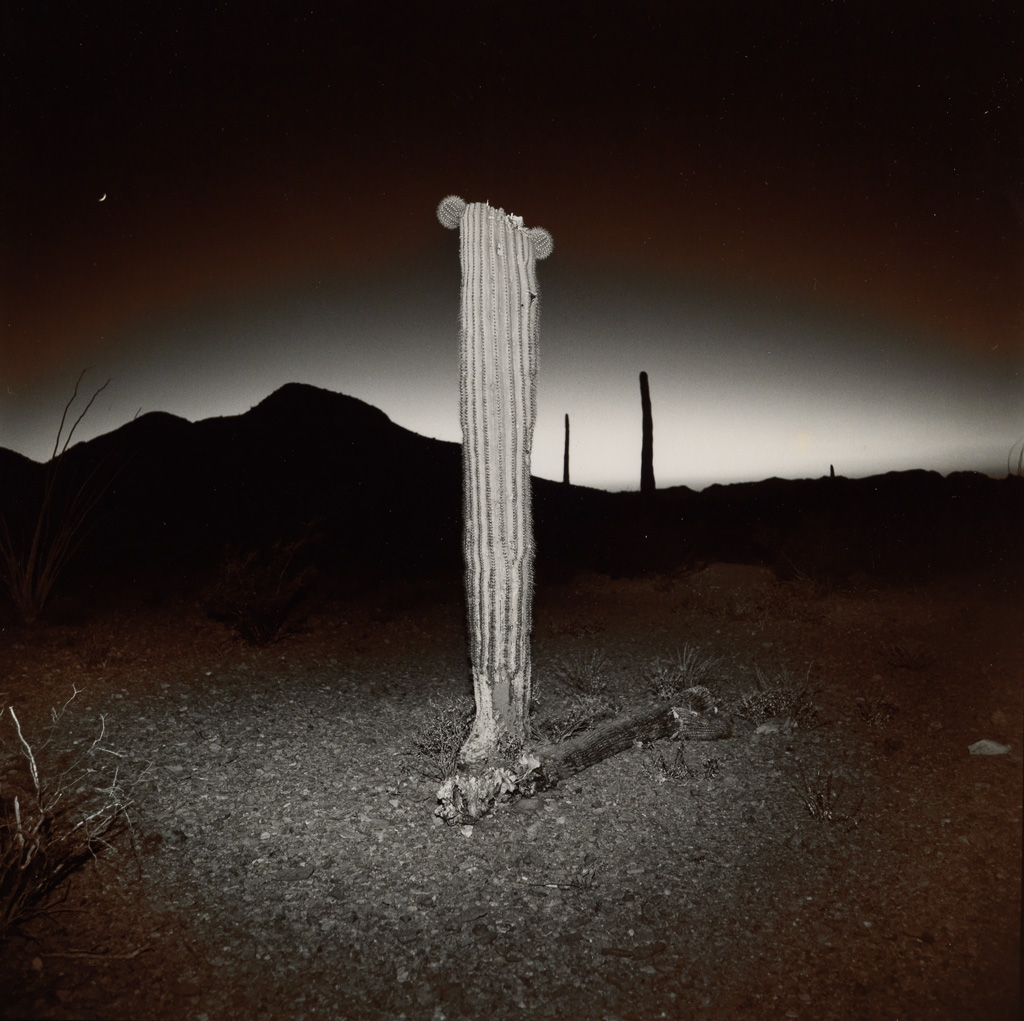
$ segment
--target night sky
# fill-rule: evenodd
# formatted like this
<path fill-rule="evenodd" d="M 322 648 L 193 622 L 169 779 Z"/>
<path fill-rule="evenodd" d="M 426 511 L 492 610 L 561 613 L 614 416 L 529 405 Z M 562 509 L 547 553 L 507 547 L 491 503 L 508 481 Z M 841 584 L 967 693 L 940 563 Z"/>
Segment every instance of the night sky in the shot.
<path fill-rule="evenodd" d="M 1005 473 L 1008 455 L 1024 436 L 1024 69 L 1020 4 L 990 2 L 569 4 L 248 4 L 125 4 L 117 18 L 83 5 L 5 5 L 2 32 L 0 445 L 45 460 L 78 372 L 88 393 L 112 378 L 75 436 L 86 439 L 155 409 L 194 419 L 243 412 L 289 380 L 311 383 L 361 398 L 421 434 L 458 440 L 458 239 L 436 221 L 436 203 L 449 193 L 498 206 L 552 232 L 556 250 L 538 268 L 542 298 L 535 475 L 561 478 L 564 413 L 572 418 L 572 481 L 614 489 L 638 487 L 641 425 L 638 372 L 650 374 L 658 485 L 800 477 L 919 468 Z"/>

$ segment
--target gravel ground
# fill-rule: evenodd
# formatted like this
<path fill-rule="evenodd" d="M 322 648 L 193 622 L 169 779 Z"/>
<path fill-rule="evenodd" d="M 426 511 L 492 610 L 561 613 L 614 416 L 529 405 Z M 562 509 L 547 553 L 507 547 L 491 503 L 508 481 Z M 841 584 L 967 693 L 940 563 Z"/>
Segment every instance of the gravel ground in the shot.
<path fill-rule="evenodd" d="M 1021 604 L 972 584 L 817 593 L 804 584 L 779 585 L 762 569 L 717 565 L 686 577 L 620 581 L 590 574 L 538 591 L 534 645 L 537 696 L 544 714 L 556 717 L 565 707 L 564 667 L 577 655 L 601 653 L 609 695 L 624 705 L 646 697 L 645 668 L 685 648 L 718 662 L 704 682 L 736 720 L 735 736 L 722 741 L 634 748 L 533 799 L 502 806 L 474 828 L 444 827 L 432 814 L 437 783 L 413 739 L 430 723 L 434 703 L 470 693 L 459 593 L 424 584 L 318 610 L 299 631 L 262 650 L 247 646 L 193 603 L 100 610 L 0 636 L 0 704 L 14 705 L 27 737 L 41 741 L 50 708 L 68 702 L 53 744 L 102 736 L 123 778 L 137 777 L 132 831 L 76 876 L 62 905 L 10 939 L 0 952 L 2 1016 L 34 1018 L 595 1018 L 1011 1018 L 1019 1008 L 1022 680 Z M 808 682 L 803 715 L 754 713 L 750 697 L 781 676 Z M 970 756 L 968 745 L 985 738 L 1011 745 L 1009 755 Z M 7 753 L 14 751 L 9 716 L 0 726 Z"/>

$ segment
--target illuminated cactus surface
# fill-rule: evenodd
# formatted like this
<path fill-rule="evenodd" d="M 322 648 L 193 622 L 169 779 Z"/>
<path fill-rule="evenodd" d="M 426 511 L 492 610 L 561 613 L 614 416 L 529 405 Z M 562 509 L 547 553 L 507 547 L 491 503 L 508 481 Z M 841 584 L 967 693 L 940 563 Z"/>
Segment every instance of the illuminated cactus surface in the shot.
<path fill-rule="evenodd" d="M 461 404 L 464 546 L 470 652 L 476 705 L 475 725 L 461 752 L 463 766 L 480 771 L 519 750 L 527 736 L 531 685 L 530 641 L 532 614 L 534 552 L 530 471 L 530 452 L 534 426 L 539 308 L 536 262 L 552 252 L 552 237 L 541 228 L 524 229 L 523 220 L 485 202 L 468 204 L 454 195 L 441 201 L 436 212 L 443 226 L 460 231 L 461 285 Z M 463 779 L 463 795 L 472 800 Z"/>

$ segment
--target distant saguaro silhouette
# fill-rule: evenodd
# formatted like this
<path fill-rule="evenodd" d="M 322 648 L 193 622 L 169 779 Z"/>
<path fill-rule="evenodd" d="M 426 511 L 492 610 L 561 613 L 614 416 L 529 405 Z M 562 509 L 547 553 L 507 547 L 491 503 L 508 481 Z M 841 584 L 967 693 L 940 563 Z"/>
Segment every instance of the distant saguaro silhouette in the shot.
<path fill-rule="evenodd" d="M 656 489 L 653 465 L 653 434 L 652 411 L 648 377 L 646 371 L 641 371 L 639 376 L 641 396 L 642 414 L 642 438 L 641 461 L 640 490 L 642 494 L 652 494 Z"/>
<path fill-rule="evenodd" d="M 570 433 L 570 422 L 568 413 L 566 413 L 564 429 L 565 431 L 563 465 L 563 484 L 569 485 L 570 481 L 570 471 L 569 467 L 570 461 L 569 449 Z"/>

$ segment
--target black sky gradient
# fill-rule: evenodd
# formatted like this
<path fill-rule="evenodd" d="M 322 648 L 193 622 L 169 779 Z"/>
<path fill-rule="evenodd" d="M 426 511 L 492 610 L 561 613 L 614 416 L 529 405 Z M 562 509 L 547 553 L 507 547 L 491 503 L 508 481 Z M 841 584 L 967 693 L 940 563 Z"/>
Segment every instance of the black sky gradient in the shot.
<path fill-rule="evenodd" d="M 535 471 L 560 477 L 562 413 L 578 419 L 580 481 L 627 486 L 639 449 L 638 371 L 651 374 L 659 481 L 694 482 L 797 472 L 845 458 L 851 474 L 890 467 L 996 468 L 1023 430 L 1024 115 L 1019 4 L 793 3 L 315 5 L 248 3 L 126 5 L 120 13 L 69 5 L 8 5 L 1 15 L 3 62 L 0 443 L 39 457 L 80 368 L 115 379 L 91 420 L 95 429 L 116 427 L 142 406 L 196 417 L 242 411 L 288 379 L 317 383 L 372 401 L 402 425 L 457 439 L 457 245 L 433 218 L 436 202 L 448 192 L 500 206 L 552 231 L 556 253 L 542 265 L 541 383 Z"/>

